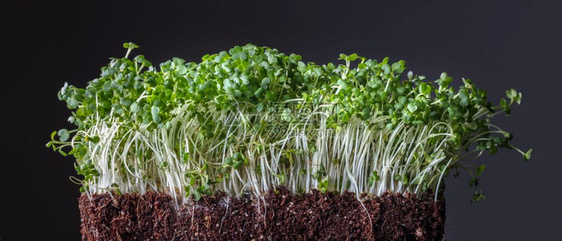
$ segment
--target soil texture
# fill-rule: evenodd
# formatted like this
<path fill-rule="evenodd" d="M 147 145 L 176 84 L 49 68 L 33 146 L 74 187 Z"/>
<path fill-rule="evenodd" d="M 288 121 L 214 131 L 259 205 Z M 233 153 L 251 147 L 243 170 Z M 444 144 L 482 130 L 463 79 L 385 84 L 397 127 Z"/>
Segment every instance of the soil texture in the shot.
<path fill-rule="evenodd" d="M 245 195 L 239 198 L 233 198 L 222 193 L 177 207 L 170 195 L 161 193 L 151 192 L 144 194 L 97 194 L 90 197 L 83 194 L 79 199 L 79 206 L 81 215 L 83 240 L 116 240 L 120 241 L 131 240 L 432 240 L 444 240 L 445 206 L 444 201 L 435 202 L 430 195 L 423 197 L 387 193 L 380 197 L 363 195 L 358 199 L 355 193 L 322 193 L 316 190 L 306 194 L 294 195 L 287 188 L 279 187 L 268 192 L 260 198 Z"/>

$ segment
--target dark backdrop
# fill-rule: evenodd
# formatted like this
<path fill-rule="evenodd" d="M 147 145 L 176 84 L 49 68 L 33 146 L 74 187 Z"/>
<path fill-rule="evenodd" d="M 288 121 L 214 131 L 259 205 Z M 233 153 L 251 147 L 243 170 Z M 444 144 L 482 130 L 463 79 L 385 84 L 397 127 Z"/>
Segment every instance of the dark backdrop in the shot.
<path fill-rule="evenodd" d="M 336 62 L 340 53 L 357 53 L 370 58 L 381 59 L 388 55 L 393 60 L 405 59 L 410 70 L 434 80 L 444 70 L 459 81 L 461 77 L 471 78 L 477 86 L 488 90 L 491 100 L 498 101 L 506 89 L 513 88 L 523 92 L 522 105 L 515 107 L 510 118 L 499 117 L 494 122 L 515 134 L 514 143 L 524 149 L 532 147 L 534 151 L 532 160 L 524 164 L 519 154 L 503 150 L 495 156 L 483 156 L 478 162 L 488 165 L 481 182 L 488 199 L 476 204 L 469 203 L 472 190 L 468 188 L 466 175 L 446 181 L 447 219 L 446 234 L 450 240 L 554 240 L 560 236 L 560 172 L 562 165 L 559 155 L 561 104 L 562 5 L 560 1 L 545 2 L 514 0 L 507 1 L 473 0 L 462 3 L 455 1 L 350 1 L 346 3 L 327 1 L 280 1 L 273 3 L 258 0 L 254 1 L 207 1 L 203 4 L 181 1 L 121 3 L 113 2 L 100 3 L 36 1 L 16 1 L 1 8 L 2 59 L 0 120 L 2 164 L 0 168 L 0 240 L 78 240 L 80 220 L 77 205 L 78 187 L 70 182 L 68 177 L 75 174 L 71 158 L 64 158 L 44 147 L 52 130 L 71 126 L 65 121 L 70 113 L 55 95 L 65 81 L 80 87 L 99 75 L 99 68 L 107 63 L 110 56 L 124 56 L 123 42 L 133 41 L 142 47 L 134 53 L 141 53 L 154 63 L 159 63 L 175 56 L 197 62 L 202 55 L 249 43 L 274 47 L 283 52 L 301 54 L 305 60 L 319 63 Z"/>

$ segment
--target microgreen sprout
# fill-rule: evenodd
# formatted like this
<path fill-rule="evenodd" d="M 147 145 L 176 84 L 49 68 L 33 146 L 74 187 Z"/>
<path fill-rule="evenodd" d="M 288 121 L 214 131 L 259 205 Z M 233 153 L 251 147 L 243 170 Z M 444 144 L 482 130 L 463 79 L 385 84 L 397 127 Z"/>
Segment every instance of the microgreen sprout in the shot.
<path fill-rule="evenodd" d="M 257 195 L 277 185 L 285 185 L 296 193 L 311 190 L 381 194 L 388 191 L 421 194 L 433 190 L 436 200 L 443 189 L 443 180 L 451 170 L 467 169 L 473 177 L 469 184 L 477 190 L 474 201 L 484 198 L 478 184 L 484 166 L 473 167 L 469 162 L 485 152 L 495 154 L 499 148 L 516 149 L 527 161 L 532 151 L 522 151 L 511 144 L 512 135 L 491 123 L 491 118 L 500 113 L 510 114 L 512 104 L 521 102 L 521 93 L 511 89 L 497 107 L 488 101 L 486 91 L 479 89 L 467 78 L 456 91 L 451 85 L 453 79 L 444 72 L 435 82 L 410 72 L 404 75 L 407 64 L 403 61 L 392 63 L 386 57 L 380 62 L 355 55 L 339 55 L 344 63 L 319 65 L 311 62 L 303 62 L 301 56 L 294 54 L 287 55 L 271 48 L 251 45 L 239 46 L 216 54 L 203 56 L 201 62 L 196 63 L 174 58 L 155 67 L 142 54 L 129 59 L 132 50 L 139 47 L 133 43 L 125 43 L 126 55 L 122 58 L 115 58 L 83 89 L 65 83 L 58 96 L 73 111 L 69 121 L 77 127 L 72 130 L 62 129 L 53 133 L 47 146 L 64 155 L 70 154 L 76 158 L 76 171 L 83 176 L 82 190 L 88 194 L 111 191 L 144 193 L 149 190 L 169 193 L 179 201 L 196 200 L 220 190 L 236 196 L 248 191 Z"/>

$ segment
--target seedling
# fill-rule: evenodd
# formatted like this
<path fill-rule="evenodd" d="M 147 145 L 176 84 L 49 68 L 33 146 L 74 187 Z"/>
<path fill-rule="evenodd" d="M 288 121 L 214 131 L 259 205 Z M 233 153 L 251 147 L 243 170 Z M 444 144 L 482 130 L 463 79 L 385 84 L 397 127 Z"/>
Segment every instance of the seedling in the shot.
<path fill-rule="evenodd" d="M 486 91 L 477 88 L 470 79 L 463 79 L 460 87 L 456 89 L 451 86 L 453 79 L 444 72 L 435 82 L 406 70 L 406 63 L 402 61 L 391 63 L 387 57 L 380 61 L 353 55 L 340 55 L 341 64 L 318 65 L 311 62 L 303 62 L 301 56 L 294 54 L 286 55 L 272 48 L 251 45 L 237 46 L 226 52 L 203 56 L 201 62 L 196 63 L 174 58 L 155 67 L 142 54 L 129 59 L 130 52 L 139 46 L 127 42 L 125 58 L 112 58 L 110 63 L 101 69 L 101 74 L 83 89 L 65 83 L 58 96 L 72 112 L 69 121 L 76 126 L 73 130 L 62 129 L 52 135 L 48 146 L 64 155 L 71 154 L 76 158 L 76 169 L 82 177 L 82 190 L 88 194 L 112 191 L 145 193 L 150 190 L 168 193 L 181 202 L 222 191 L 237 196 L 249 191 L 257 196 L 277 185 L 283 185 L 295 192 L 317 189 L 324 191 L 382 194 L 387 191 L 404 193 L 423 194 L 433 190 L 436 200 L 442 191 L 442 182 L 451 170 L 465 169 L 475 176 L 469 184 L 477 189 L 474 200 L 483 199 L 477 178 L 485 167 L 470 165 L 471 161 L 485 152 L 494 154 L 501 148 L 513 149 L 521 153 L 526 161 L 532 150 L 524 152 L 511 144 L 512 135 L 490 122 L 492 118 L 502 112 L 509 116 L 512 104 L 521 102 L 521 94 L 511 88 L 497 106 L 488 101 Z"/>

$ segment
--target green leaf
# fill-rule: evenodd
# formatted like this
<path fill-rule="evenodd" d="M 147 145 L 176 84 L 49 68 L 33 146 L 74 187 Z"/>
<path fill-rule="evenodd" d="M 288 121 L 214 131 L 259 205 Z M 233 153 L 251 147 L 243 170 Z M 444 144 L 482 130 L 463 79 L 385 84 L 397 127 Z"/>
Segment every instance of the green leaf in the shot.
<path fill-rule="evenodd" d="M 517 95 L 517 91 L 513 89 L 508 90 L 506 92 L 506 96 L 510 99 L 512 99 L 516 97 Z"/>
<path fill-rule="evenodd" d="M 471 203 L 474 203 L 485 199 L 485 195 L 481 192 L 476 192 L 471 199 Z"/>
<path fill-rule="evenodd" d="M 249 79 L 247 75 L 244 75 L 239 78 L 242 80 L 242 84 L 244 85 L 248 85 L 249 83 Z"/>
<path fill-rule="evenodd" d="M 421 83 L 423 84 L 420 84 L 419 88 L 420 94 L 427 95 L 431 93 L 431 89 L 432 89 L 430 85 L 426 83 Z"/>
<path fill-rule="evenodd" d="M 478 166 L 476 170 L 476 175 L 481 175 L 481 174 L 485 169 L 485 165 L 483 164 L 479 166 Z"/>
<path fill-rule="evenodd" d="M 264 88 L 269 85 L 271 81 L 271 79 L 266 77 L 267 78 L 263 78 L 261 84 L 262 88 L 266 89 Z"/>
<path fill-rule="evenodd" d="M 394 130 L 395 126 L 394 124 L 390 123 L 389 122 L 386 126 L 386 129 L 390 130 Z"/>
<path fill-rule="evenodd" d="M 346 57 L 345 59 L 348 61 L 355 61 L 357 58 L 358 57 L 356 53 L 355 53 L 353 54 L 352 54 Z"/>
<path fill-rule="evenodd" d="M 185 190 L 186 197 L 188 197 L 191 193 L 191 186 L 185 186 L 184 190 Z"/>
<path fill-rule="evenodd" d="M 262 94 L 264 93 L 264 89 L 262 87 L 258 88 L 254 93 L 254 96 L 257 98 L 261 98 Z"/>
<path fill-rule="evenodd" d="M 206 183 L 203 185 L 198 187 L 197 191 L 202 194 L 205 195 L 211 195 L 211 191 L 208 185 Z"/>
<path fill-rule="evenodd" d="M 159 107 L 155 106 L 152 106 L 151 110 L 152 120 L 156 123 L 160 123 L 161 119 L 159 115 L 158 115 L 160 111 Z"/>
<path fill-rule="evenodd" d="M 369 186 L 373 186 L 376 181 L 380 180 L 380 176 L 378 174 L 376 170 L 374 170 L 371 175 L 370 175 L 368 179 L 369 185 Z"/>
<path fill-rule="evenodd" d="M 304 73 L 306 71 L 307 67 L 305 63 L 299 61 L 298 64 L 297 70 L 302 73 Z"/>
<path fill-rule="evenodd" d="M 57 134 L 59 137 L 59 141 L 64 142 L 66 142 L 69 138 L 69 133 L 67 129 L 60 129 Z"/>
<path fill-rule="evenodd" d="M 71 97 L 67 99 L 67 108 L 72 109 L 73 109 L 77 108 L 80 103 L 73 97 Z"/>
<path fill-rule="evenodd" d="M 191 189 L 192 193 L 193 196 L 195 201 L 199 201 L 201 198 L 202 197 L 200 193 L 195 189 Z"/>
<path fill-rule="evenodd" d="M 244 163 L 243 161 L 239 160 L 235 160 L 235 161 L 232 166 L 234 169 L 237 169 L 241 167 Z"/>
<path fill-rule="evenodd" d="M 502 98 L 500 101 L 500 108 L 504 109 L 506 115 L 509 115 L 510 114 L 510 110 L 511 110 L 509 105 L 506 100 Z"/>
<path fill-rule="evenodd" d="M 507 101 L 505 99 L 501 98 L 500 103 L 500 107 L 504 109 L 508 108 Z"/>
<path fill-rule="evenodd" d="M 369 107 L 365 107 L 364 109 L 363 107 L 362 114 L 361 112 L 363 119 L 367 119 L 371 117 L 371 115 L 372 109 Z"/>
<path fill-rule="evenodd" d="M 521 102 L 522 97 L 522 93 L 519 92 L 515 98 L 514 97 L 515 102 L 519 105 Z"/>
<path fill-rule="evenodd" d="M 465 90 L 460 90 L 459 93 L 459 97 L 461 100 L 462 101 L 468 101 L 469 97 L 469 96 Z M 463 106 L 467 106 L 465 105 L 463 105 L 461 101 L 461 105 Z"/>
<path fill-rule="evenodd" d="M 401 74 L 405 69 L 405 62 L 401 60 L 401 61 L 394 63 L 393 63 L 391 67 L 392 67 L 393 72 L 397 74 Z"/>
<path fill-rule="evenodd" d="M 259 102 L 256 107 L 256 111 L 258 112 L 262 112 L 264 110 L 265 106 L 263 102 Z"/>
<path fill-rule="evenodd" d="M 135 103 L 132 103 L 130 107 L 130 111 L 133 113 L 137 113 L 141 110 L 140 107 L 139 107 L 137 102 L 133 102 Z"/>
<path fill-rule="evenodd" d="M 132 42 L 127 42 L 129 43 L 124 43 L 123 46 L 124 48 L 129 49 L 134 49 L 140 47 Z"/>
<path fill-rule="evenodd" d="M 416 104 L 414 103 L 408 103 L 407 107 L 410 112 L 415 112 L 418 108 Z"/>
<path fill-rule="evenodd" d="M 442 72 L 440 76 L 440 79 L 443 80 L 447 79 L 447 75 L 448 76 L 446 72 Z"/>
<path fill-rule="evenodd" d="M 381 66 L 386 65 L 388 63 L 389 59 L 390 58 L 386 57 L 381 61 L 380 65 L 381 63 Z"/>
<path fill-rule="evenodd" d="M 387 64 L 383 64 L 381 67 L 382 71 L 383 70 L 385 75 L 391 74 L 390 73 L 391 71 L 391 67 Z"/>
<path fill-rule="evenodd" d="M 105 82 L 103 86 L 103 91 L 108 92 L 111 90 L 111 82 Z"/>
<path fill-rule="evenodd" d="M 295 61 L 300 61 L 302 58 L 302 56 L 295 54 L 290 54 L 290 58 L 294 60 Z"/>
<path fill-rule="evenodd" d="M 337 85 L 343 90 L 347 90 L 348 89 L 348 85 L 347 84 L 344 80 L 341 79 L 337 81 Z"/>
<path fill-rule="evenodd" d="M 319 182 L 318 186 L 318 190 L 323 193 L 325 193 L 328 189 L 328 183 L 329 185 L 328 178 L 326 177 L 321 181 Z"/>
<path fill-rule="evenodd" d="M 409 179 L 407 175 L 405 174 L 404 174 L 402 179 L 402 183 L 405 185 L 408 185 L 409 181 Z"/>
<path fill-rule="evenodd" d="M 528 150 L 524 155 L 524 161 L 526 161 L 530 159 L 531 157 L 532 148 Z"/>
<path fill-rule="evenodd" d="M 135 57 L 134 60 L 143 65 L 147 67 L 153 66 L 152 65 L 152 63 L 147 60 L 146 59 L 143 55 L 139 55 Z"/>

